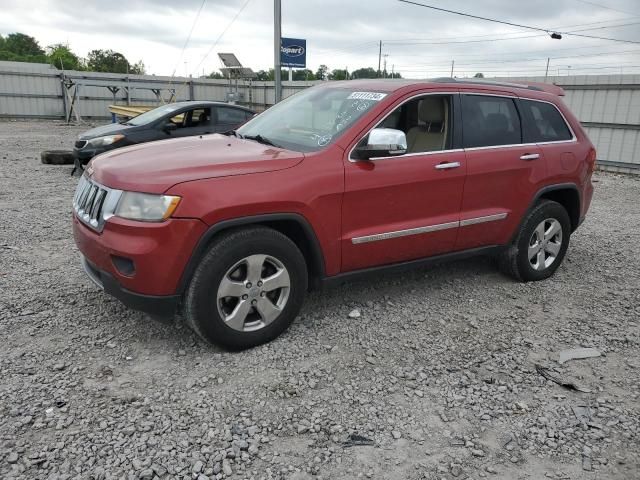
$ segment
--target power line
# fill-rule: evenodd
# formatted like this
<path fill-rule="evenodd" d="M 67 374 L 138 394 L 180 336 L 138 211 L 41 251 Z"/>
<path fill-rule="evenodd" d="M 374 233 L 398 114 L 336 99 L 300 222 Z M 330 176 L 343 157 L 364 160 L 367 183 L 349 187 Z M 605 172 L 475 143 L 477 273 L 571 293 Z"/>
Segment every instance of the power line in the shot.
<path fill-rule="evenodd" d="M 590 5 L 605 9 L 622 13 L 633 16 L 635 17 L 640 16 L 640 14 L 626 11 L 600 4 L 592 1 L 584 0 L 574 0 L 581 3 Z"/>
<path fill-rule="evenodd" d="M 182 49 L 175 66 L 172 73 L 171 78 L 169 85 L 171 85 L 171 82 L 175 76 L 176 72 L 184 54 L 186 48 L 189 42 L 191 37 L 200 15 L 207 0 L 203 0 L 197 12 L 187 37 L 183 45 Z"/>
<path fill-rule="evenodd" d="M 549 34 L 556 33 L 581 37 L 588 38 L 611 41 L 636 44 L 640 44 L 640 41 L 625 40 L 606 37 L 593 36 L 582 34 L 567 32 L 556 32 L 550 29 L 526 25 L 479 16 L 433 6 L 420 3 L 409 0 L 397 0 L 400 2 L 414 5 L 443 12 L 490 22 L 498 23 L 534 31 L 540 31 Z"/>
<path fill-rule="evenodd" d="M 201 64 L 206 60 L 213 50 L 217 45 L 224 35 L 234 23 L 250 2 L 252 0 L 246 0 L 245 2 L 235 15 L 220 34 L 207 52 L 196 66 L 193 71 L 197 71 Z"/>

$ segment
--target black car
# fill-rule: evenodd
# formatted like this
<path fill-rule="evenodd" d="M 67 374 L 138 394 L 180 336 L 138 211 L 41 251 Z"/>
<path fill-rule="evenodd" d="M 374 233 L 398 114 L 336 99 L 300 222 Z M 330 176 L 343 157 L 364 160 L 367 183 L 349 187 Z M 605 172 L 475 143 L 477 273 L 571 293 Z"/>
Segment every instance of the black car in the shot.
<path fill-rule="evenodd" d="M 253 110 L 220 102 L 204 101 L 188 101 L 167 104 L 148 111 L 121 123 L 114 123 L 94 128 L 81 134 L 75 144 L 73 152 L 75 160 L 75 168 L 79 168 L 88 163 L 90 159 L 99 154 L 106 151 L 130 145 L 171 138 L 225 132 L 235 128 L 243 123 L 256 114 Z"/>

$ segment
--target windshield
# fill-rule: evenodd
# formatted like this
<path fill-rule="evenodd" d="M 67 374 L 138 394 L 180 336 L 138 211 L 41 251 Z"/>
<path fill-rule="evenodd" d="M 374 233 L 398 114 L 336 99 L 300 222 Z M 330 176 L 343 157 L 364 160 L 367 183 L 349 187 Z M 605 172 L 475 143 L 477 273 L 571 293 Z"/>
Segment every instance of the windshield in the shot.
<path fill-rule="evenodd" d="M 359 91 L 345 87 L 325 87 L 307 89 L 280 102 L 254 118 L 237 130 L 240 135 L 251 138 L 257 136 L 274 144 L 288 149 L 305 152 L 314 152 L 322 149 L 334 141 L 359 118 L 385 97 L 386 93 Z"/>
<path fill-rule="evenodd" d="M 178 106 L 169 104 L 150 110 L 135 117 L 126 122 L 126 125 L 138 126 L 147 124 L 151 123 L 167 114 L 172 112 L 178 110 Z"/>

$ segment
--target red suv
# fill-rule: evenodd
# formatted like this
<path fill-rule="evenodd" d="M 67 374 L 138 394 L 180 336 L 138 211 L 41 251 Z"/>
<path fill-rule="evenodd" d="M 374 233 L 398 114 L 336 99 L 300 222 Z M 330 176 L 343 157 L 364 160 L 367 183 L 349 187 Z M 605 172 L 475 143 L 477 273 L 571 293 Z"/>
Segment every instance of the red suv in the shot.
<path fill-rule="evenodd" d="M 308 289 L 369 273 L 482 254 L 496 254 L 504 270 L 520 281 L 542 280 L 553 274 L 564 258 L 570 237 L 583 220 L 591 200 L 595 150 L 579 123 L 560 99 L 562 89 L 550 85 L 497 83 L 444 79 L 432 81 L 360 81 L 330 82 L 305 90 L 285 100 L 227 134 L 166 140 L 107 152 L 91 162 L 79 184 L 74 199 L 73 231 L 87 274 L 97 285 L 129 306 L 165 318 L 181 310 L 190 326 L 204 339 L 231 348 L 245 348 L 271 340 L 284 331 L 298 314 Z"/>

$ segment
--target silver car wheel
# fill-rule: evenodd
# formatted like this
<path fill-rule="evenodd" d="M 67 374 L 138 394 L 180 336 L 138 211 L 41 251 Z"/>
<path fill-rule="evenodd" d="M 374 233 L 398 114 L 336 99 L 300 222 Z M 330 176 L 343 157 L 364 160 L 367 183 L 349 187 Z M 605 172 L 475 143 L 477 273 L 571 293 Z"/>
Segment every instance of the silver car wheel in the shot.
<path fill-rule="evenodd" d="M 260 254 L 255 254 L 247 257 L 234 264 L 225 274 L 218 288 L 216 300 L 218 311 L 223 321 L 232 329 L 243 332 L 249 332 L 259 330 L 267 326 L 277 319 L 284 309 L 288 301 L 291 284 L 289 273 L 283 264 L 277 259 L 271 256 Z"/>
<path fill-rule="evenodd" d="M 558 256 L 562 245 L 563 237 L 562 227 L 559 221 L 553 218 L 549 218 L 544 220 L 537 226 L 532 235 L 529 242 L 528 253 L 528 258 L 531 266 L 534 270 L 541 271 L 550 267 L 554 262 Z"/>

